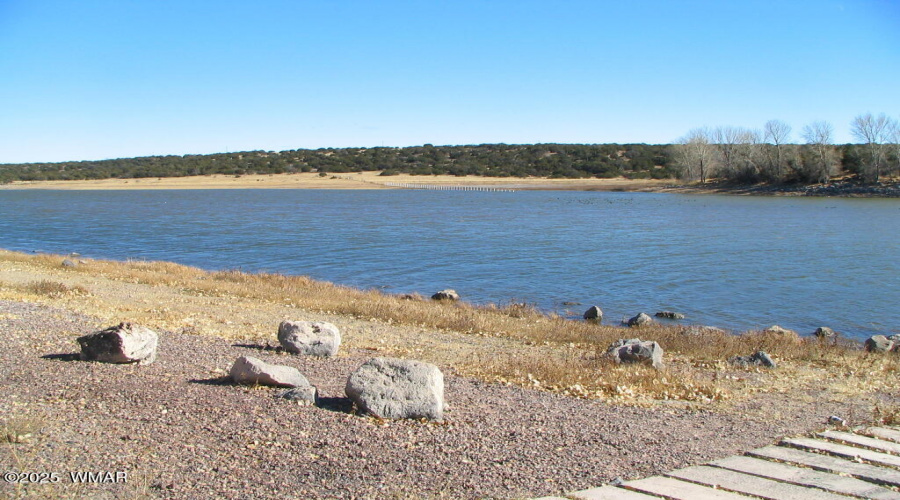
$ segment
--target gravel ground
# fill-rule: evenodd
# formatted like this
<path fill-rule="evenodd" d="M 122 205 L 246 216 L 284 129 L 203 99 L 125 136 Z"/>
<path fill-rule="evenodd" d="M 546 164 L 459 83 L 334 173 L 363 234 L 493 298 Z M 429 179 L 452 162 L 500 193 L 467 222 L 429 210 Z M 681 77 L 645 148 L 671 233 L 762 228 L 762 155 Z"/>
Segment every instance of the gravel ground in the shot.
<path fill-rule="evenodd" d="M 0 419 L 39 417 L 42 429 L 26 443 L 0 443 L 0 466 L 5 471 L 58 473 L 62 479 L 57 485 L 0 485 L 0 497 L 33 496 L 91 498 L 528 498 L 598 486 L 615 478 L 633 479 L 737 453 L 776 442 L 779 437 L 818 429 L 829 414 L 862 416 L 864 409 L 836 401 L 756 399 L 728 413 L 662 407 L 648 408 L 624 407 L 464 379 L 445 370 L 446 421 L 440 424 L 411 421 L 384 421 L 353 415 L 342 391 L 348 374 L 376 353 L 360 348 L 325 361 L 261 350 L 266 340 L 228 341 L 211 337 L 161 332 L 158 362 L 147 366 L 115 365 L 76 361 L 76 337 L 105 327 L 94 318 L 35 304 L 0 301 Z M 304 406 L 273 397 L 279 389 L 233 386 L 224 377 L 234 360 L 243 353 L 299 368 L 320 391 L 324 408 Z M 127 483 L 72 485 L 67 473 L 80 471 L 128 472 Z M 769 406 L 778 409 L 778 420 L 761 419 Z"/>

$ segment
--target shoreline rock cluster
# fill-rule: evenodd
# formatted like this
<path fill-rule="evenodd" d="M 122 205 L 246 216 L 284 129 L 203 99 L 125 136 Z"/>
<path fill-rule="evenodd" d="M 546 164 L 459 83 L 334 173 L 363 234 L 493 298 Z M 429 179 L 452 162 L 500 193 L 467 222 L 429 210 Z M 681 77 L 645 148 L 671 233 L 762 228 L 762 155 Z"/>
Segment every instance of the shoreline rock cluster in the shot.
<path fill-rule="evenodd" d="M 348 376 L 345 388 L 346 396 L 353 402 L 359 413 L 385 419 L 421 419 L 442 421 L 444 405 L 444 376 L 437 366 L 425 362 L 383 357 L 368 360 Z M 157 358 L 158 335 L 148 328 L 130 323 L 121 324 L 78 338 L 81 349 L 80 359 L 107 363 L 147 365 L 153 363 Z M 269 363 L 252 356 L 242 355 L 235 360 L 229 372 L 229 378 L 235 385 L 261 385 L 285 388 L 277 397 L 307 405 L 319 405 L 318 390 L 296 367 Z M 278 327 L 278 339 L 284 351 L 292 354 L 327 358 L 337 355 L 341 340 L 340 332 L 336 326 L 328 322 L 284 321 Z"/>

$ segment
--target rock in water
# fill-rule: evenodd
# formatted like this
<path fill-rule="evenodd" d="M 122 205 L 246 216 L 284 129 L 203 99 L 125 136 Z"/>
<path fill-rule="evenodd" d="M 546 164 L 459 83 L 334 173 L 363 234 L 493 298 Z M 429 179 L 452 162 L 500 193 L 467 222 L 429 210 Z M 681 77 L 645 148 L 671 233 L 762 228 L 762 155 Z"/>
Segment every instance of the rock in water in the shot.
<path fill-rule="evenodd" d="M 592 320 L 601 321 L 603 317 L 603 313 L 599 306 L 592 306 L 584 313 L 583 318 L 586 320 Z"/>
<path fill-rule="evenodd" d="M 616 363 L 635 363 L 650 364 L 655 368 L 660 369 L 663 364 L 662 357 L 664 352 L 657 342 L 653 341 L 643 341 L 640 339 L 620 339 L 610 345 L 607 351 L 607 355 L 611 356 Z"/>
<path fill-rule="evenodd" d="M 753 354 L 748 356 L 734 356 L 728 359 L 729 363 L 736 365 L 745 367 L 752 366 L 761 366 L 771 368 L 775 368 L 776 364 L 766 352 L 762 351 L 758 351 Z"/>
<path fill-rule="evenodd" d="M 230 370 L 230 376 L 235 383 L 242 384 L 256 384 L 283 387 L 306 387 L 310 385 L 307 379 L 295 368 L 287 366 L 270 364 L 252 356 L 239 356 Z"/>
<path fill-rule="evenodd" d="M 662 311 L 655 313 L 655 316 L 661 318 L 677 320 L 684 319 L 685 317 L 683 314 L 675 312 L 669 311 Z"/>
<path fill-rule="evenodd" d="M 442 420 L 444 403 L 444 385 L 442 372 L 434 365 L 418 361 L 389 358 L 373 358 L 365 363 L 348 378 L 345 389 L 346 394 L 362 412 L 383 418 L 423 418 L 433 420 Z"/>
<path fill-rule="evenodd" d="M 444 301 L 442 300 L 451 301 L 457 301 L 461 298 L 456 291 L 452 289 L 446 289 L 435 293 L 431 298 L 434 300 Z"/>
<path fill-rule="evenodd" d="M 892 340 L 883 335 L 875 335 L 866 340 L 864 344 L 866 351 L 871 352 L 887 352 L 892 350 L 895 344 Z"/>
<path fill-rule="evenodd" d="M 653 322 L 651 317 L 645 313 L 642 312 L 637 315 L 631 318 L 627 321 L 627 326 L 632 327 L 637 327 L 649 324 Z"/>
<path fill-rule="evenodd" d="M 84 360 L 114 363 L 136 363 L 140 365 L 149 364 L 156 360 L 158 340 L 158 335 L 153 331 L 145 327 L 126 322 L 117 325 L 104 330 L 80 337 L 77 340 L 81 347 L 80 359 Z"/>
<path fill-rule="evenodd" d="M 278 334 L 278 340 L 287 352 L 323 357 L 334 356 L 338 351 L 341 341 L 341 334 L 335 325 L 326 322 L 292 321 L 284 321 L 279 325 Z"/>

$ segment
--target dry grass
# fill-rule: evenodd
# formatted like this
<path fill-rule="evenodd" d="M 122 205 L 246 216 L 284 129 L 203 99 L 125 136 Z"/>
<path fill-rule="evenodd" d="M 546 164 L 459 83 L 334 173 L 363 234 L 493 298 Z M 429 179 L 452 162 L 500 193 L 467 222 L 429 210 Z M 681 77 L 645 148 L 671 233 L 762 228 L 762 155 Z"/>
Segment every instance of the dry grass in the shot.
<path fill-rule="evenodd" d="M 848 342 L 786 336 L 769 332 L 746 332 L 736 335 L 721 331 L 659 325 L 628 329 L 596 324 L 543 314 L 524 304 L 476 306 L 460 302 L 437 302 L 345 287 L 300 276 L 243 273 L 237 270 L 211 272 L 167 262 L 83 260 L 79 267 L 61 268 L 61 256 L 24 254 L 0 251 L 0 266 L 23 266 L 25 273 L 49 275 L 54 279 L 21 285 L 0 283 L 0 290 L 16 290 L 84 312 L 119 321 L 122 314 L 166 328 L 224 336 L 258 336 L 275 311 L 293 311 L 348 318 L 419 332 L 404 339 L 420 346 L 410 350 L 382 348 L 379 339 L 359 336 L 344 341 L 392 354 L 413 356 L 452 367 L 463 374 L 581 397 L 628 401 L 719 401 L 760 392 L 783 392 L 807 389 L 828 390 L 842 397 L 896 390 L 900 385 L 900 355 L 869 355 Z M 603 354 L 616 339 L 636 337 L 657 341 L 665 350 L 666 368 L 658 371 L 644 366 L 614 365 Z M 731 356 L 749 354 L 763 349 L 779 363 L 779 369 L 734 368 L 724 361 Z M 105 280 L 129 287 L 127 291 L 104 292 Z M 456 343 L 450 346 L 447 335 L 455 335 Z M 164 300 L 148 291 L 168 294 Z"/>
<path fill-rule="evenodd" d="M 39 432 L 44 426 L 44 421 L 43 417 L 35 415 L 17 415 L 7 418 L 2 424 L 2 441 L 14 444 L 20 444 L 30 442 Z"/>
<path fill-rule="evenodd" d="M 83 287 L 79 286 L 70 287 L 62 283 L 46 280 L 31 283 L 24 287 L 25 290 L 38 295 L 44 295 L 50 297 L 61 297 L 68 294 L 79 295 L 89 295 L 89 291 Z"/>
<path fill-rule="evenodd" d="M 900 425 L 900 405 L 896 404 L 879 404 L 881 405 L 876 405 L 873 412 L 875 421 L 880 424 L 896 426 Z"/>

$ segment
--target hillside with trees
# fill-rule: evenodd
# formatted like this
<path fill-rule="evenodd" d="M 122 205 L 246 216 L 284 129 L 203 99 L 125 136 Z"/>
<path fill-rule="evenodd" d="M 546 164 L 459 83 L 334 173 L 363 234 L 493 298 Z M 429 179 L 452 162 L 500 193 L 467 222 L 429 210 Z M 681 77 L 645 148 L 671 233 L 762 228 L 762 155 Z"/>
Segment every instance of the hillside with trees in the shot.
<path fill-rule="evenodd" d="M 371 171 L 383 171 L 384 175 L 403 173 L 418 175 L 448 174 L 457 175 L 575 178 L 593 177 L 672 178 L 679 173 L 668 166 L 668 145 L 628 144 L 580 145 L 558 144 L 519 145 L 491 144 L 468 146 L 426 146 L 397 148 L 385 147 L 305 150 L 301 149 L 278 152 L 255 151 L 204 155 L 160 156 L 94 161 L 52 163 L 0 164 L 0 182 L 50 180 L 167 177 L 221 174 L 232 175 L 273 174 L 300 172 L 341 173 Z"/>
<path fill-rule="evenodd" d="M 695 128 L 671 145 L 628 144 L 568 144 L 432 146 L 319 149 L 314 150 L 256 151 L 202 155 L 158 156 L 92 161 L 50 163 L 0 164 L 0 182 L 121 178 L 174 177 L 220 174 L 235 175 L 317 172 L 321 174 L 379 171 L 386 176 L 394 174 L 517 177 L 582 178 L 676 178 L 703 183 L 713 179 L 738 184 L 810 184 L 826 182 L 836 176 L 853 176 L 864 183 L 875 183 L 900 174 L 900 122 L 884 115 L 865 114 L 856 117 L 850 125 L 852 134 L 859 144 L 833 145 L 834 127 L 820 120 L 804 126 L 800 132 L 803 143 L 793 142 L 791 126 L 778 120 L 770 120 L 759 130 L 740 127 Z"/>

